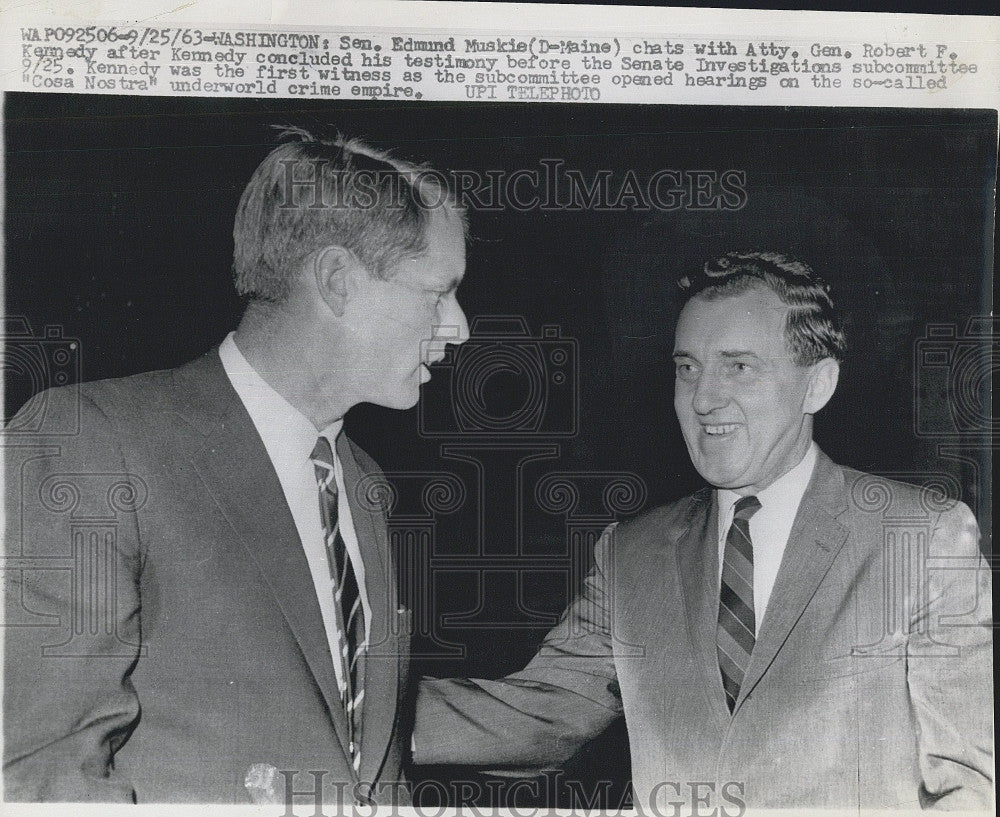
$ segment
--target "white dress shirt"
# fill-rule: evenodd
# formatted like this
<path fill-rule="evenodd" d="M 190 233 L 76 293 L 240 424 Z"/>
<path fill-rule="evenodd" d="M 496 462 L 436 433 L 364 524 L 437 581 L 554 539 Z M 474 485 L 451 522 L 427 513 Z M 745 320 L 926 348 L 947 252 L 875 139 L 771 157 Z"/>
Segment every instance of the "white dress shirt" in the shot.
<path fill-rule="evenodd" d="M 370 632 L 371 612 L 365 582 L 365 570 L 345 488 L 342 466 L 336 453 L 336 439 L 341 431 L 343 420 L 338 420 L 320 431 L 302 414 L 269 385 L 244 357 L 230 333 L 221 344 L 219 351 L 224 369 L 260 436 L 280 483 L 310 569 L 332 656 L 338 654 L 336 604 L 324 539 L 315 468 L 309 458 L 320 435 L 328 439 L 334 452 L 335 477 L 338 495 L 338 516 L 341 534 L 354 567 L 365 617 L 366 641 Z M 332 661 L 340 683 L 342 668 L 340 661 Z"/>
<path fill-rule="evenodd" d="M 761 506 L 750 519 L 749 525 L 754 557 L 754 605 L 758 635 L 765 615 L 771 594 L 798 509 L 812 475 L 817 458 L 818 449 L 814 441 L 798 465 L 756 495 Z M 742 496 L 727 489 L 717 489 L 717 499 L 719 511 L 718 544 L 719 583 L 720 589 L 726 539 L 734 516 L 734 505 Z"/>

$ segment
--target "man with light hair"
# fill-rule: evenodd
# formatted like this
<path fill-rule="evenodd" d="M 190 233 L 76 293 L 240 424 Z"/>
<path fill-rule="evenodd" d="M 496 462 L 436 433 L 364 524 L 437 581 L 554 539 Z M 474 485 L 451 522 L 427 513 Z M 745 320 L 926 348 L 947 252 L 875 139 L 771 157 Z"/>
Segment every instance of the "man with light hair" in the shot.
<path fill-rule="evenodd" d="M 43 403 L 50 417 L 79 413 L 80 433 L 70 438 L 20 434 L 17 445 L 35 455 L 8 457 L 6 554 L 17 566 L 7 584 L 4 793 L 6 801 L 246 802 L 407 803 L 402 765 L 410 739 L 403 702 L 407 681 L 409 628 L 399 604 L 384 511 L 365 499 L 364 487 L 382 478 L 377 465 L 342 430 L 344 415 L 362 401 L 401 410 L 415 406 L 431 365 L 468 336 L 467 321 L 455 295 L 465 269 L 465 215 L 437 175 L 354 140 L 323 139 L 296 128 L 258 166 L 240 200 L 233 231 L 235 288 L 249 301 L 239 326 L 205 356 L 178 368 L 42 392 L 23 411 Z M 108 516 L 109 484 L 119 490 L 112 538 L 74 540 L 74 522 Z M 69 490 L 76 499 L 70 514 L 60 500 Z M 76 558 L 74 571 L 48 569 Z"/>

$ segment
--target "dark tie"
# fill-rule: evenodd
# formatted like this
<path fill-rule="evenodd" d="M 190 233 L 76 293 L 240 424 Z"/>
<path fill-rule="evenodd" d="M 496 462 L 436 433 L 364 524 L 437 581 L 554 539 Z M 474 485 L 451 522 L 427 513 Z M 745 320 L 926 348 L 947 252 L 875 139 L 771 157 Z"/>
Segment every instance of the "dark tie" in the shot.
<path fill-rule="evenodd" d="M 315 470 L 319 493 L 319 502 L 326 549 L 336 605 L 338 654 L 333 660 L 339 660 L 342 668 L 339 681 L 341 701 L 347 715 L 349 731 L 349 749 L 355 770 L 359 768 L 361 711 L 365 689 L 359 684 L 360 666 L 366 648 L 364 614 L 354 567 L 348 554 L 338 521 L 338 505 L 333 454 L 329 440 L 321 436 L 314 447 L 311 457 Z"/>
<path fill-rule="evenodd" d="M 733 521 L 727 534 L 721 580 L 719 613 L 717 633 L 717 653 L 728 706 L 731 712 L 735 706 L 755 642 L 756 624 L 753 589 L 753 550 L 748 521 L 761 506 L 755 495 L 742 498 L 735 503 Z"/>

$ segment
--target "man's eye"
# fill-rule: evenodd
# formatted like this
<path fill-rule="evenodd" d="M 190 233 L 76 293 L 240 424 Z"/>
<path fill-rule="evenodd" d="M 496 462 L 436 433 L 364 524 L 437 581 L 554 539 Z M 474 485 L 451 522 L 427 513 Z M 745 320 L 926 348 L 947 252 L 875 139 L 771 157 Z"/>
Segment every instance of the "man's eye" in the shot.
<path fill-rule="evenodd" d="M 748 363 L 741 361 L 735 361 L 731 364 L 734 371 L 738 373 L 742 373 L 750 371 L 751 367 Z"/>

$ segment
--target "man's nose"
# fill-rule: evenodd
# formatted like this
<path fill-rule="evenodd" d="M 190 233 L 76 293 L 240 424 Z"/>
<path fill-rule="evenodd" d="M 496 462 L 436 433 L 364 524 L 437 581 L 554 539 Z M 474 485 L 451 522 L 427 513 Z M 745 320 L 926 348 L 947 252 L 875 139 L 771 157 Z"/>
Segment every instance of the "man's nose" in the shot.
<path fill-rule="evenodd" d="M 717 374 L 707 370 L 702 372 L 697 381 L 694 391 L 692 404 L 695 412 L 701 415 L 707 414 L 726 405 L 729 399 L 722 378 Z"/>
<path fill-rule="evenodd" d="M 468 322 L 464 311 L 456 299 L 442 317 L 441 323 L 435 330 L 434 339 L 449 344 L 459 345 L 469 340 L 470 334 Z"/>

